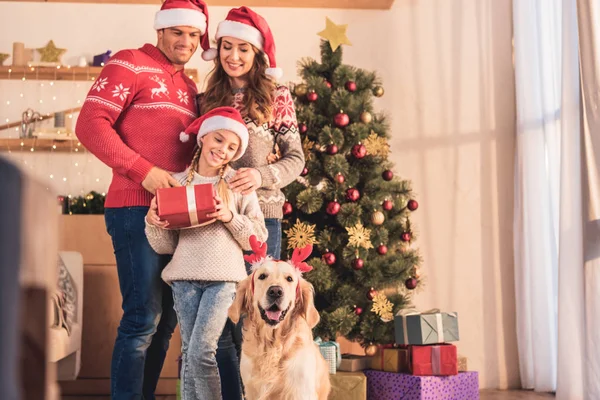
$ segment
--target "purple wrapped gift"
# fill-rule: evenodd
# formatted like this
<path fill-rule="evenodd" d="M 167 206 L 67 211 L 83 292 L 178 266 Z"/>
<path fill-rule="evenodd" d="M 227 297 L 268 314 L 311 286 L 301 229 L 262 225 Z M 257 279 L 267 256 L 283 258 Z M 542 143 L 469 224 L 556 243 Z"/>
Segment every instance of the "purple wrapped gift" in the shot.
<path fill-rule="evenodd" d="M 367 377 L 367 400 L 374 400 L 479 400 L 479 393 L 478 372 L 462 372 L 457 375 L 451 376 L 415 376 L 408 374 L 387 372 L 372 370 L 367 370 L 363 372 Z"/>
<path fill-rule="evenodd" d="M 105 53 L 99 54 L 94 56 L 93 59 L 92 66 L 103 66 L 107 63 L 110 58 L 111 54 L 111 50 L 107 50 Z"/>

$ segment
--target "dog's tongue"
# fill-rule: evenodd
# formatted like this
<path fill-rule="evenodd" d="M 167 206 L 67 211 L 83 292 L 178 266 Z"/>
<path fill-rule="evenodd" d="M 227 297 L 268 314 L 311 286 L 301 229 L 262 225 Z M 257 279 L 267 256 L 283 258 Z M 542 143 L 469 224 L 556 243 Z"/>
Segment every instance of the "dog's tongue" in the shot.
<path fill-rule="evenodd" d="M 278 321 L 280 318 L 282 312 L 281 310 L 275 311 L 267 311 L 269 310 L 265 311 L 268 318 L 273 321 Z"/>

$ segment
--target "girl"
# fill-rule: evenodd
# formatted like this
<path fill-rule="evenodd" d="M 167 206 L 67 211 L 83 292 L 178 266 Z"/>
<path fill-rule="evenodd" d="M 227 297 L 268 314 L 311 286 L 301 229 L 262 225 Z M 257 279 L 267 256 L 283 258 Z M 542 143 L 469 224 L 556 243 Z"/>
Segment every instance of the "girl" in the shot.
<path fill-rule="evenodd" d="M 208 79 L 206 91 L 198 97 L 198 104 L 201 114 L 219 106 L 232 106 L 240 110 L 250 134 L 248 148 L 244 156 L 234 163 L 237 172 L 229 184 L 234 193 L 248 194 L 256 191 L 268 232 L 267 247 L 269 256 L 280 259 L 282 208 L 285 198 L 280 189 L 295 180 L 304 168 L 305 162 L 292 98 L 287 87 L 276 84 L 271 78 L 279 78 L 282 74 L 281 69 L 276 67 L 274 39 L 266 20 L 248 7 L 238 7 L 230 10 L 225 20 L 219 23 L 216 34 L 217 49 L 211 49 L 202 54 L 204 59 L 215 58 L 215 66 Z M 229 320 L 219 343 L 217 358 L 222 379 L 223 398 L 227 400 L 241 400 L 241 380 L 239 376 L 239 359 L 241 344 L 241 330 Z"/>
<path fill-rule="evenodd" d="M 196 120 L 182 135 L 182 140 L 186 141 L 190 133 L 197 134 L 198 147 L 188 170 L 173 175 L 182 185 L 209 183 L 217 186 L 216 211 L 208 217 L 217 219 L 214 223 L 204 226 L 181 230 L 165 230 L 169 223 L 158 218 L 156 200 L 153 199 L 146 220 L 146 234 L 153 249 L 160 254 L 173 254 L 172 260 L 162 272 L 162 279 L 172 286 L 174 303 L 180 325 L 182 342 L 182 395 L 184 400 L 221 400 L 221 384 L 215 356 L 218 341 L 227 320 L 227 311 L 233 300 L 236 283 L 247 276 L 244 264 L 242 249 L 250 250 L 249 237 L 254 234 L 261 240 L 265 240 L 267 235 L 263 216 L 255 193 L 244 194 L 231 192 L 226 182 L 236 174 L 227 164 L 243 155 L 248 143 L 248 131 L 238 111 L 231 107 L 221 107 L 212 110 Z"/>

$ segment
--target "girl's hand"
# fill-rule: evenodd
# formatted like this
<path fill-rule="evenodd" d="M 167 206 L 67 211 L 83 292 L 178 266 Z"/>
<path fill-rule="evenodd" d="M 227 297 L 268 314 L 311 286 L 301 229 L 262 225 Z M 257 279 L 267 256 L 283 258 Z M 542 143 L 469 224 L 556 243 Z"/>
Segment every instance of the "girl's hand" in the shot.
<path fill-rule="evenodd" d="M 219 196 L 216 194 L 214 198 L 216 202 L 216 211 L 206 215 L 210 218 L 214 218 L 220 221 L 225 223 L 229 222 L 233 219 L 233 215 L 230 209 L 226 207 Z"/>
<path fill-rule="evenodd" d="M 149 209 L 146 217 L 146 221 L 150 224 L 161 228 L 165 228 L 169 225 L 168 221 L 162 221 L 157 214 L 158 208 L 155 196 L 151 201 L 150 207 Z"/>
<path fill-rule="evenodd" d="M 229 182 L 230 189 L 234 192 L 240 192 L 244 195 L 249 194 L 261 187 L 262 182 L 262 178 L 259 171 L 253 168 L 240 168 Z"/>

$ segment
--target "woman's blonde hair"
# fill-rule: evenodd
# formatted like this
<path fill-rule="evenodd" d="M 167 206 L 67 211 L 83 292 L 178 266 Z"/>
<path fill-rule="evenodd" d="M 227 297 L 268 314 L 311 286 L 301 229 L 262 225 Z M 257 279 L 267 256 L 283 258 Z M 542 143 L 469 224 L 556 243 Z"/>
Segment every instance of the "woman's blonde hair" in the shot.
<path fill-rule="evenodd" d="M 251 46 L 255 54 L 253 66 L 247 74 L 248 80 L 245 96 L 245 102 L 240 112 L 244 116 L 250 117 L 253 121 L 259 125 L 270 120 L 273 108 L 275 83 L 264 73 L 268 66 L 264 52 L 252 45 Z M 223 67 L 220 60 L 220 54 L 222 43 L 222 38 L 219 38 L 217 46 L 218 54 L 215 60 L 215 66 L 208 76 L 207 87 L 202 98 L 200 111 L 201 115 L 216 107 L 233 104 L 233 97 L 230 79 Z"/>
<path fill-rule="evenodd" d="M 219 172 L 219 176 L 220 178 L 217 184 L 217 194 L 222 200 L 225 207 L 233 211 L 233 196 L 231 191 L 228 185 L 225 181 L 224 176 L 228 166 L 227 164 L 222 166 Z M 194 174 L 198 169 L 202 146 L 197 146 L 190 166 L 186 180 L 186 186 L 189 186 L 193 180 Z"/>

